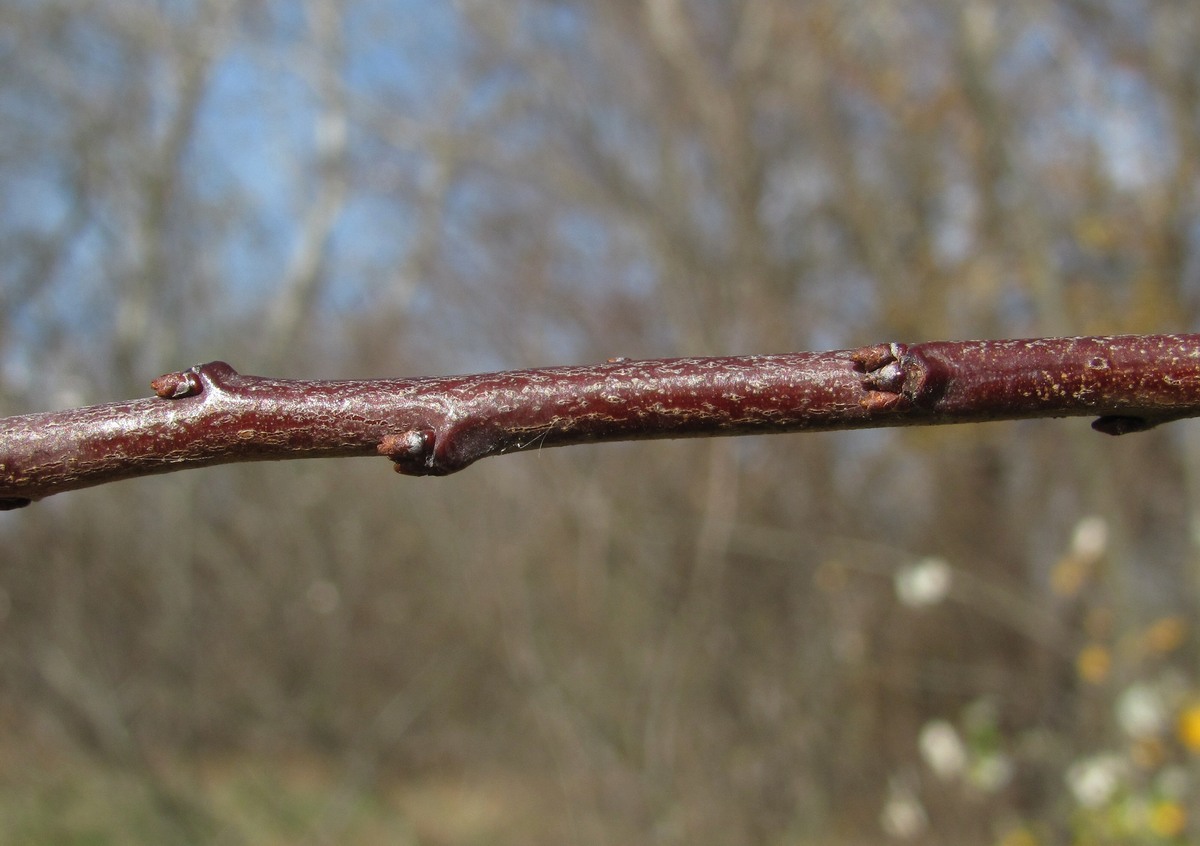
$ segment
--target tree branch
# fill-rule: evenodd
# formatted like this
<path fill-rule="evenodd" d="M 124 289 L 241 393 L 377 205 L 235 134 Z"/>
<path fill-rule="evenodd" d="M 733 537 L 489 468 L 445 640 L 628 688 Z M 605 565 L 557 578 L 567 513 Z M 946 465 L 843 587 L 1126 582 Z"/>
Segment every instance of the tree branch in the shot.
<path fill-rule="evenodd" d="M 281 380 L 242 375 L 221 361 L 158 377 L 151 383 L 157 397 L 0 419 L 0 511 L 17 508 L 56 493 L 134 477 L 222 463 L 309 457 L 385 455 L 408 475 L 447 475 L 487 456 L 545 447 L 618 440 L 736 435 L 1070 416 L 1098 416 L 1092 427 L 1113 435 L 1145 430 L 1166 421 L 1200 415 L 1200 335 L 1156 335 L 878 345 L 834 352 L 638 361 L 617 358 L 601 365 L 558 367 L 450 377 L 349 381 Z"/>

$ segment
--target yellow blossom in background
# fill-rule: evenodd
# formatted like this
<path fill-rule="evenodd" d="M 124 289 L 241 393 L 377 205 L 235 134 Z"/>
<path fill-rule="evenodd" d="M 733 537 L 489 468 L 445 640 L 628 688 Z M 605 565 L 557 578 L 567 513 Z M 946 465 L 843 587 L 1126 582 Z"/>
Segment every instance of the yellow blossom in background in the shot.
<path fill-rule="evenodd" d="M 1050 583 L 1052 591 L 1057 595 L 1067 599 L 1074 598 L 1080 591 L 1090 575 L 1092 568 L 1091 562 L 1081 560 L 1072 556 L 1065 556 L 1056 563 L 1050 574 Z"/>
<path fill-rule="evenodd" d="M 1091 644 L 1083 649 L 1077 657 L 1076 662 L 1077 671 L 1081 679 L 1092 684 L 1099 684 L 1106 680 L 1111 670 L 1112 659 L 1111 654 L 1107 648 L 1098 644 Z"/>
<path fill-rule="evenodd" d="M 1143 633 L 1143 644 L 1147 652 L 1162 654 L 1169 653 L 1180 647 L 1187 635 L 1187 623 L 1181 616 L 1169 616 L 1160 619 L 1149 626 Z"/>
<path fill-rule="evenodd" d="M 1038 846 L 1038 840 L 1027 828 L 1016 828 L 1004 835 L 1002 839 L 998 842 L 997 846 Z"/>
<path fill-rule="evenodd" d="M 1130 748 L 1130 758 L 1137 767 L 1144 771 L 1153 771 L 1162 766 L 1166 760 L 1167 750 L 1163 742 L 1156 738 L 1142 738 L 1135 741 Z"/>
<path fill-rule="evenodd" d="M 1188 750 L 1194 753 L 1200 753 L 1200 700 L 1189 705 L 1180 712 L 1177 722 L 1177 731 L 1179 739 Z"/>
<path fill-rule="evenodd" d="M 1177 803 L 1171 800 L 1159 800 L 1151 808 L 1147 822 L 1150 829 L 1157 836 L 1167 838 L 1176 837 L 1182 834 L 1187 821 L 1186 811 Z"/>
<path fill-rule="evenodd" d="M 1092 250 L 1101 251 L 1114 249 L 1119 242 L 1119 227 L 1115 225 L 1113 221 L 1099 215 L 1091 214 L 1082 216 L 1075 222 L 1074 228 L 1076 237 L 1079 242 Z"/>

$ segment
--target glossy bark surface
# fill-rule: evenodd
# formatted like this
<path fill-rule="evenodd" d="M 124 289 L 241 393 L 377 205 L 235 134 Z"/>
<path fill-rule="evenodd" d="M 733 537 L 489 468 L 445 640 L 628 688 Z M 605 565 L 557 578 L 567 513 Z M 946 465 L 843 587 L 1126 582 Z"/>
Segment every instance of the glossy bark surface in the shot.
<path fill-rule="evenodd" d="M 1200 415 L 1200 335 L 1158 335 L 872 345 L 854 350 L 717 358 L 681 358 L 534 369 L 451 377 L 347 381 L 282 380 L 242 375 L 223 362 L 212 362 L 154 379 L 156 397 L 0 420 L 0 508 L 12 509 L 52 494 L 132 477 L 229 462 L 379 454 L 390 458 L 398 471 L 411 475 L 447 475 L 487 456 L 545 447 L 620 440 L 756 434 L 1064 416 L 1096 416 L 1095 428 L 1113 434 L 1144 430 L 1164 421 Z"/>

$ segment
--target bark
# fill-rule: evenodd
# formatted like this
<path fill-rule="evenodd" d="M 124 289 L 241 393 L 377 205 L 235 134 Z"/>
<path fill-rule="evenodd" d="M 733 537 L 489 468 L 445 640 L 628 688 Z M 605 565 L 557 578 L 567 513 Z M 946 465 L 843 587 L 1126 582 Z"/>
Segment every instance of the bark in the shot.
<path fill-rule="evenodd" d="M 595 366 L 570 366 L 448 377 L 346 381 L 281 380 L 240 374 L 220 361 L 161 376 L 151 383 L 157 397 L 0 420 L 0 509 L 13 509 L 52 494 L 133 477 L 230 462 L 363 455 L 386 455 L 399 473 L 446 476 L 486 456 L 546 447 L 619 440 L 737 435 L 1071 416 L 1097 416 L 1093 428 L 1113 435 L 1145 430 L 1165 421 L 1200 415 L 1200 334 L 880 344 L 834 352 L 634 361 L 616 358 Z"/>

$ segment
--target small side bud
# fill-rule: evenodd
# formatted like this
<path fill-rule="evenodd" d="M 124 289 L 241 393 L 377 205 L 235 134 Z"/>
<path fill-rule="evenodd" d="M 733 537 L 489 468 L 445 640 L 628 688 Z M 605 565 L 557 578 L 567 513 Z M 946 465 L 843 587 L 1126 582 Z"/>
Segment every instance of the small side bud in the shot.
<path fill-rule="evenodd" d="M 868 373 L 878 370 L 888 364 L 895 362 L 897 358 L 893 349 L 894 344 L 878 344 L 856 349 L 850 352 L 850 357 L 859 372 Z"/>
<path fill-rule="evenodd" d="M 396 472 L 408 475 L 431 475 L 435 440 L 435 433 L 430 429 L 415 429 L 396 434 L 388 434 L 383 437 L 377 447 L 377 452 L 394 462 Z"/>
<path fill-rule="evenodd" d="M 202 389 L 201 383 L 195 373 L 190 371 L 167 373 L 152 380 L 151 386 L 157 396 L 167 399 L 176 399 L 199 394 Z"/>
<path fill-rule="evenodd" d="M 1155 427 L 1160 421 L 1132 415 L 1107 415 L 1096 419 L 1092 422 L 1091 427 L 1096 431 L 1115 436 L 1145 431 Z"/>
<path fill-rule="evenodd" d="M 851 353 L 850 357 L 857 371 L 863 374 L 861 385 L 865 392 L 859 403 L 862 407 L 872 413 L 901 410 L 908 405 L 902 394 L 905 381 L 903 358 L 907 348 L 895 343 L 858 348 Z"/>

